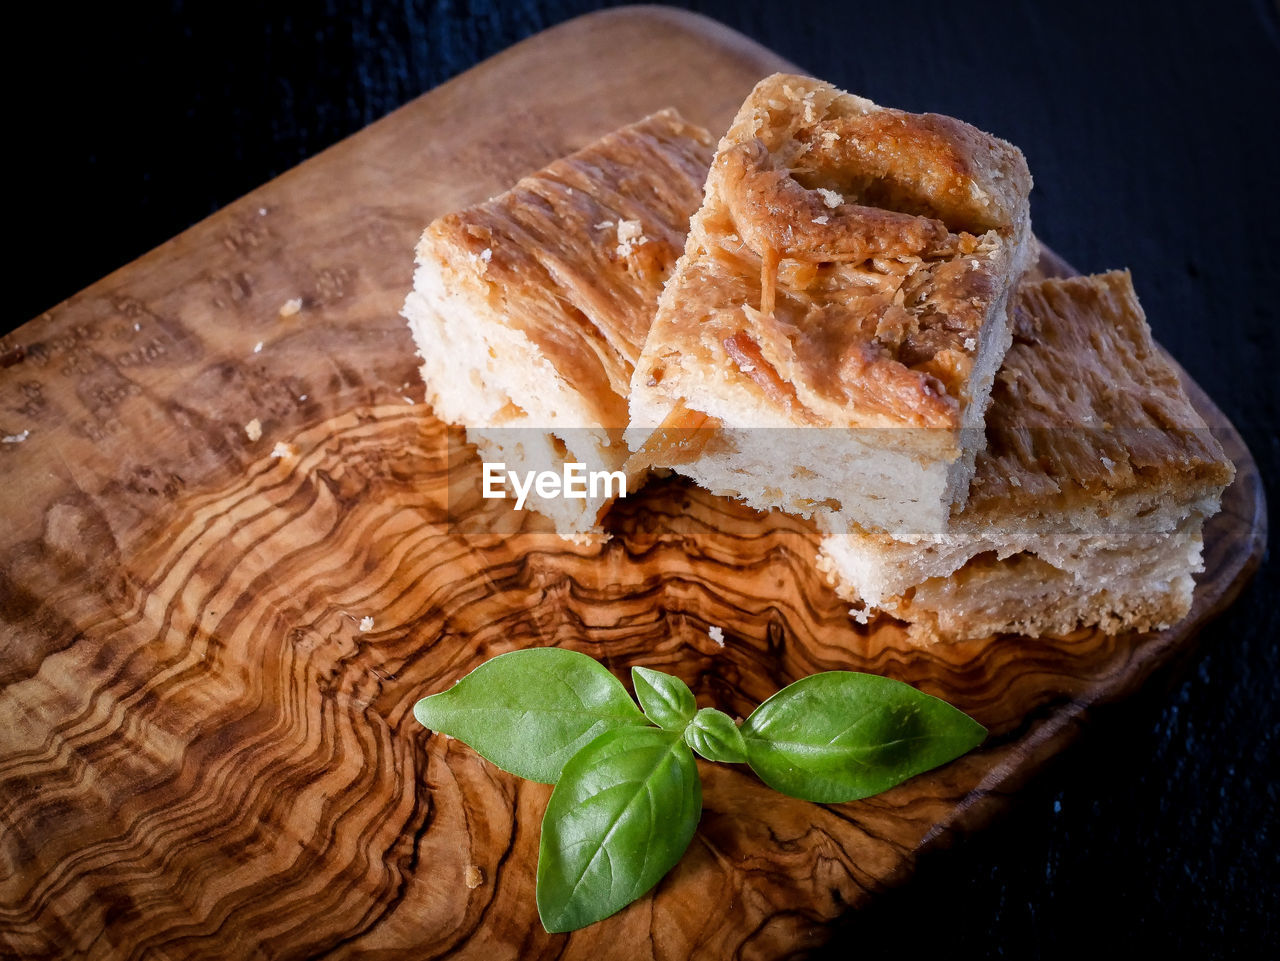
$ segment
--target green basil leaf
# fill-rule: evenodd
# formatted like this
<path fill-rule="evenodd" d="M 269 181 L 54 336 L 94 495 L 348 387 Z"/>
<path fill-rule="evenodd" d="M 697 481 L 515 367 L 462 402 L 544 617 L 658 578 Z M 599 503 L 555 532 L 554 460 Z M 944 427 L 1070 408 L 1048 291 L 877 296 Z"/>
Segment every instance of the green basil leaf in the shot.
<path fill-rule="evenodd" d="M 749 764 L 767 785 L 791 796 L 824 803 L 848 801 L 877 794 L 913 776 L 952 760 L 981 743 L 986 734 L 985 728 L 949 704 L 890 678 L 851 672 L 826 672 L 805 677 L 774 694 L 754 711 L 740 729 L 746 743 Z"/>
<path fill-rule="evenodd" d="M 747 750 L 743 736 L 738 727 L 728 715 L 714 708 L 703 708 L 697 712 L 693 720 L 684 730 L 684 741 L 706 760 L 729 763 L 741 763 L 747 761 Z"/>
<path fill-rule="evenodd" d="M 636 696 L 647 717 L 659 726 L 667 730 L 681 732 L 693 718 L 697 709 L 694 695 L 685 683 L 677 677 L 655 670 L 635 665 L 632 669 L 632 678 Z"/>
<path fill-rule="evenodd" d="M 459 738 L 501 769 L 529 780 L 555 784 L 566 761 L 602 732 L 622 726 L 639 726 L 647 723 L 624 687 L 605 667 L 588 655 L 557 648 L 541 648 L 506 653 L 484 662 L 447 691 L 421 699 L 414 707 L 415 718 L 426 727 Z"/>
<path fill-rule="evenodd" d="M 649 727 L 627 727 L 604 732 L 568 761 L 548 803 L 542 825 L 536 889 L 537 906 L 544 927 L 549 933 L 575 930 L 609 916 L 648 892 L 680 859 L 692 838 L 701 813 L 701 785 L 694 757 L 678 734 Z"/>

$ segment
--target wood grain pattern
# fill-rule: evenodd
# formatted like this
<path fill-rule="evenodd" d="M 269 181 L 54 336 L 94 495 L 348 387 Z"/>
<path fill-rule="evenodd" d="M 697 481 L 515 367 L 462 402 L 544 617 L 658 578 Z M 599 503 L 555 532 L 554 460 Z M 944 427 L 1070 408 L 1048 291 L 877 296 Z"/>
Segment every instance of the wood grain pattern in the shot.
<path fill-rule="evenodd" d="M 1130 695 L 1153 672 L 1190 650 L 1197 627 L 1232 601 L 1261 555 L 1266 511 L 1252 458 L 1205 395 L 1192 393 L 1241 471 L 1206 535 L 1206 565 L 1191 618 L 1170 632 L 1112 638 L 1086 631 L 1052 644 L 1010 638 L 919 650 L 887 621 L 859 628 L 811 567 L 817 538 L 805 523 L 751 511 L 670 479 L 617 506 L 606 546 L 569 547 L 531 514 L 510 535 L 511 514 L 477 504 L 464 533 L 448 522 L 452 495 L 479 469 L 472 453 L 421 404 L 408 332 L 397 314 L 410 280 L 412 243 L 430 217 L 500 190 L 512 180 L 615 126 L 671 103 L 710 129 L 722 129 L 756 79 L 786 64 L 730 32 L 679 13 L 640 9 L 577 20 L 506 52 L 270 184 L 40 318 L 0 343 L 0 433 L 27 438 L 0 446 L 0 717 L 0 948 L 14 956 L 121 958 L 777 958 L 821 944 L 828 923 L 908 875 L 920 851 L 981 823 L 1077 731 L 1093 708 Z M 567 937 L 542 933 L 532 899 L 539 821 L 550 789 L 502 775 L 459 743 L 427 735 L 412 719 L 411 705 L 501 651 L 549 643 L 587 651 L 621 672 L 640 662 L 681 675 L 704 703 L 741 715 L 786 682 L 813 671 L 848 667 L 889 674 L 953 701 L 993 731 L 981 751 L 872 800 L 824 807 L 780 797 L 738 769 L 703 764 L 705 815 L 689 854 L 652 895 L 598 926 Z"/>

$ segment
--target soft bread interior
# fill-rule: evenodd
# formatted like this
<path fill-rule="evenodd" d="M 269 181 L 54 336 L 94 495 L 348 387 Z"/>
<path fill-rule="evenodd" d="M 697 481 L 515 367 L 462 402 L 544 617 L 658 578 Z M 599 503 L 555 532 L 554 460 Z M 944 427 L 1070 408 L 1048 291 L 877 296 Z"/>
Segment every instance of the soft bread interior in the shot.
<path fill-rule="evenodd" d="M 927 578 L 899 597 L 884 602 L 881 609 L 908 622 L 911 636 L 923 642 L 976 639 L 999 633 L 1013 633 L 1031 637 L 1066 634 L 1085 624 L 1108 632 L 1163 629 L 1180 620 L 1190 610 L 1195 573 L 1202 570 L 1202 518 L 1198 515 L 1188 518 L 1175 531 L 1138 536 L 1121 545 L 1054 556 L 1026 551 L 998 559 L 993 552 L 977 555 L 950 576 Z M 865 609 L 859 603 L 858 614 L 865 617 Z"/>

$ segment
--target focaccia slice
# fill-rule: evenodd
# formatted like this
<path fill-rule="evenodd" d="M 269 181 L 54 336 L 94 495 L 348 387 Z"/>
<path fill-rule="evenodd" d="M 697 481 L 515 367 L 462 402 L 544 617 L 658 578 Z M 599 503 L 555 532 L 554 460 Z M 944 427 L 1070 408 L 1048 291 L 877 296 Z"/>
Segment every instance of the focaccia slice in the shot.
<path fill-rule="evenodd" d="M 441 420 L 463 426 L 486 462 L 504 462 L 509 470 L 560 470 L 565 463 L 582 463 L 591 471 L 621 470 L 628 454 L 623 439 L 630 379 L 656 309 L 657 298 L 682 249 L 691 215 L 698 207 L 712 151 L 710 134 L 668 109 L 622 128 L 524 178 L 500 196 L 436 220 L 424 232 L 416 250 L 418 267 L 404 309 L 421 359 L 427 399 Z M 560 534 L 577 537 L 593 531 L 610 496 L 542 497 L 534 490 L 529 504 L 553 519 Z"/>
<path fill-rule="evenodd" d="M 1201 532 L 1205 519 L 1216 513 L 1235 469 L 1187 397 L 1177 372 L 1155 345 L 1127 271 L 1025 284 L 1016 302 L 1013 345 L 997 378 L 987 419 L 987 448 L 979 455 L 970 498 L 942 535 L 910 544 L 853 525 L 839 528 L 825 520 L 820 562 L 844 597 L 857 603 L 859 613 L 877 608 L 907 621 L 922 640 L 974 639 L 1003 631 L 1037 637 L 1094 625 L 1108 632 L 1163 628 L 1184 617 L 1191 605 L 1194 572 L 1201 570 Z"/>
<path fill-rule="evenodd" d="M 662 299 L 632 381 L 629 443 L 647 463 L 673 467 L 708 488 L 764 509 L 775 507 L 798 514 L 831 513 L 908 538 L 943 529 L 953 504 L 964 502 L 992 380 L 1008 346 L 1008 295 L 1034 258 L 1028 200 L 1031 178 L 1018 148 L 952 118 L 883 108 L 812 78 L 776 74 L 757 85 L 722 139 L 682 257 Z"/>

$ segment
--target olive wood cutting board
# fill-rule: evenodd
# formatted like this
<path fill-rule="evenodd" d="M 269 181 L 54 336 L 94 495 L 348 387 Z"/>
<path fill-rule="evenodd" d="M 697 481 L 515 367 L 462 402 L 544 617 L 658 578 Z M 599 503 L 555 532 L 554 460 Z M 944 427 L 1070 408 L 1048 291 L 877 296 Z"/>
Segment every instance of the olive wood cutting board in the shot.
<path fill-rule="evenodd" d="M 521 44 L 400 109 L 58 306 L 0 341 L 0 564 L 0 954 L 25 957 L 162 958 L 777 958 L 820 944 L 829 923 L 908 875 L 921 852 L 988 819 L 1029 775 L 1071 740 L 1093 708 L 1129 696 L 1158 668 L 1188 651 L 1197 629 L 1233 600 L 1260 557 L 1266 514 L 1255 464 L 1229 422 L 1193 384 L 1191 394 L 1240 469 L 1221 514 L 1206 527 L 1206 563 L 1190 618 L 1169 632 L 1111 637 L 1091 631 L 1041 643 L 1013 637 L 920 650 L 890 621 L 859 627 L 814 569 L 815 535 L 802 521 L 756 513 L 677 481 L 657 483 L 613 510 L 607 545 L 571 546 L 527 513 L 512 534 L 485 533 L 513 520 L 505 503 L 479 510 L 465 531 L 447 522 L 451 485 L 475 484 L 476 456 L 422 404 L 412 343 L 398 312 L 411 281 L 413 243 L 432 217 L 496 193 L 522 175 L 620 125 L 669 104 L 718 133 L 757 79 L 788 64 L 729 30 L 692 15 L 641 7 L 580 18 Z M 543 933 L 533 900 L 539 822 L 551 788 L 504 775 L 461 744 L 421 729 L 410 709 L 495 653 L 546 644 L 590 652 L 623 676 L 637 662 L 681 675 L 705 704 L 742 715 L 785 683 L 815 671 L 844 668 L 888 674 L 955 703 L 991 729 L 989 742 L 967 757 L 870 800 L 826 807 L 776 795 L 744 768 L 703 764 L 705 815 L 687 855 L 655 891 L 613 918 L 568 936 Z"/>

